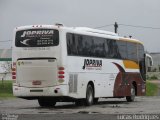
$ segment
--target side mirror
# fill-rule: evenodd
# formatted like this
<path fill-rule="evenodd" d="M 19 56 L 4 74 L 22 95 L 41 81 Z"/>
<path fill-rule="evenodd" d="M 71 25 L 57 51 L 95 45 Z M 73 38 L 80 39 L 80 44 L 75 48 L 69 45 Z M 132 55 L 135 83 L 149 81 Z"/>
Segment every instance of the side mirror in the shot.
<path fill-rule="evenodd" d="M 153 67 L 153 61 L 152 57 L 148 54 L 144 55 L 146 56 L 145 60 L 146 58 L 146 65 L 151 67 L 152 65 Z"/>

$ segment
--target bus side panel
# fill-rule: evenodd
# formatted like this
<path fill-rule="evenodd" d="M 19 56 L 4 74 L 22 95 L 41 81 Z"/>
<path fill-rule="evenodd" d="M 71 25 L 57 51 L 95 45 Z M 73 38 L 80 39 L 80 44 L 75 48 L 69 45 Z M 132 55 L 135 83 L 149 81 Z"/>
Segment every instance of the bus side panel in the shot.
<path fill-rule="evenodd" d="M 89 82 L 93 82 L 94 85 L 95 97 L 113 97 L 113 89 L 115 80 L 111 79 L 111 75 L 113 78 L 113 76 L 117 76 L 117 74 L 104 74 L 88 73 L 69 73 L 69 92 L 71 97 L 78 98 L 85 98 L 86 96 L 86 92 L 87 86 Z M 77 76 L 77 82 L 75 82 L 75 77 L 71 78 L 71 76 Z"/>
<path fill-rule="evenodd" d="M 137 96 L 141 96 L 145 95 L 145 84 L 140 74 L 141 73 L 125 73 L 119 72 L 119 74 L 117 75 L 114 87 L 114 97 L 119 97 L 130 96 L 131 94 L 131 87 L 132 83 L 134 85 L 136 90 L 136 94 Z"/>
<path fill-rule="evenodd" d="M 69 77 L 69 96 L 76 98 L 85 98 L 86 96 L 86 90 L 87 86 L 90 81 L 93 82 L 94 86 L 95 93 L 95 97 L 113 97 L 113 93 L 115 80 L 117 75 L 119 71 L 117 67 L 112 63 L 113 61 L 113 60 L 107 59 L 96 58 L 92 58 L 78 57 L 68 56 L 67 58 L 68 64 L 67 62 L 67 66 Z M 102 61 L 102 65 L 97 66 L 95 62 L 94 65 L 90 64 L 96 61 L 96 59 L 98 63 L 101 59 Z M 114 61 L 118 62 L 123 65 L 121 60 L 115 60 Z M 77 86 L 77 88 L 75 87 L 73 86 Z M 87 64 L 89 65 L 86 65 Z"/>

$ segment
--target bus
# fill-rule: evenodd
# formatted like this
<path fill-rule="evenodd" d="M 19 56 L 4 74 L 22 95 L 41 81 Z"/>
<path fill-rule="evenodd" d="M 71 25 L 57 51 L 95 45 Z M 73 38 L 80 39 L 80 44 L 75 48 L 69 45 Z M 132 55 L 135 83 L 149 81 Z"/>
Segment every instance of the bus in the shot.
<path fill-rule="evenodd" d="M 121 37 L 117 34 L 111 32 L 100 30 L 84 27 L 66 27 L 60 24 L 56 24 L 54 25 L 33 25 L 23 26 L 15 28 L 12 49 L 12 68 L 13 90 L 14 96 L 30 100 L 31 99 L 37 99 L 40 106 L 55 106 L 56 102 L 60 102 L 64 101 L 68 102 L 72 101 L 79 105 L 84 104 L 89 106 L 97 102 L 99 98 L 123 98 L 125 97 L 128 102 L 133 102 L 136 96 L 141 96 L 145 95 L 146 88 L 145 86 L 146 82 L 145 73 L 146 75 L 145 64 L 145 53 L 143 44 L 138 40 L 130 38 Z"/>

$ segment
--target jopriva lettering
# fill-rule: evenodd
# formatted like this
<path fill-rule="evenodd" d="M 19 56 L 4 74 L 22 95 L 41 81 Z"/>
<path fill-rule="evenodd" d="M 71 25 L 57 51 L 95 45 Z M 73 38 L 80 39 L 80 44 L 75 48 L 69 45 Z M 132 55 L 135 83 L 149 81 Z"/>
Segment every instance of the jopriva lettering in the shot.
<path fill-rule="evenodd" d="M 22 35 L 20 36 L 23 37 L 34 35 L 50 35 L 54 34 L 54 30 L 39 30 L 35 31 L 24 31 Z"/>
<path fill-rule="evenodd" d="M 102 67 L 102 60 L 98 60 L 88 59 L 84 59 L 84 63 L 83 68 L 84 69 L 87 67 Z"/>

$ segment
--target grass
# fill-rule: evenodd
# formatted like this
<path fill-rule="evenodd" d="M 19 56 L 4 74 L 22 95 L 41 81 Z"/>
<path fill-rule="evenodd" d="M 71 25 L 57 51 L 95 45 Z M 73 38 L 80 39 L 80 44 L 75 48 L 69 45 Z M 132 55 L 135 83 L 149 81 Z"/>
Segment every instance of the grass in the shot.
<path fill-rule="evenodd" d="M 1 100 L 3 98 L 9 98 L 13 97 L 12 86 L 12 81 L 10 80 L 5 80 L 3 81 L 4 82 L 0 81 L 0 96 Z"/>
<path fill-rule="evenodd" d="M 158 85 L 150 82 L 148 80 L 146 83 L 146 96 L 156 96 L 156 95 L 158 91 Z"/>

